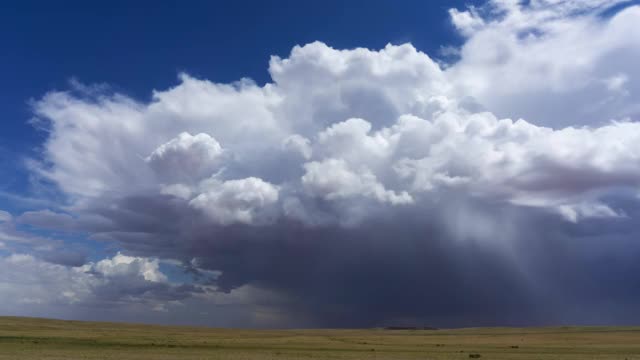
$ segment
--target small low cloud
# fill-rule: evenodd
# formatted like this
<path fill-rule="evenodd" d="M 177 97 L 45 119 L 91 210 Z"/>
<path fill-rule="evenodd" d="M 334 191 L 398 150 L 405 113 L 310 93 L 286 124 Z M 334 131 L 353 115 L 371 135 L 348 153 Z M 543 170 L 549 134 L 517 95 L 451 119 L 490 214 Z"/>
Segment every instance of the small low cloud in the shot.
<path fill-rule="evenodd" d="M 8 222 L 12 220 L 12 215 L 6 211 L 0 210 L 0 222 Z"/>

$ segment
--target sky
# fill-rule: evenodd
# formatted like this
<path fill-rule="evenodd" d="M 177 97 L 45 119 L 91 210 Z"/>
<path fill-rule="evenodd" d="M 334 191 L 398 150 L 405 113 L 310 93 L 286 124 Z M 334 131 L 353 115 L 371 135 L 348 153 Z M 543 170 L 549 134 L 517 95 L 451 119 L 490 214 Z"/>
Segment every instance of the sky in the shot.
<path fill-rule="evenodd" d="M 258 328 L 413 326 L 435 327 L 640 324 L 640 85 L 640 2 L 611 0 L 492 0 L 484 1 L 349 1 L 306 2 L 286 1 L 153 2 L 88 4 L 84 2 L 4 4 L 0 13 L 0 110 L 0 315 Z"/>

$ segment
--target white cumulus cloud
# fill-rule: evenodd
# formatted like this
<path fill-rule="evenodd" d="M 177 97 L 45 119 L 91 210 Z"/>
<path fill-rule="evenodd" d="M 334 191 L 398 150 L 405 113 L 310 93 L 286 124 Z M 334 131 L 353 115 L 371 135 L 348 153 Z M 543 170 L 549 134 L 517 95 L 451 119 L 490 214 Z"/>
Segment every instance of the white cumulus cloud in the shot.
<path fill-rule="evenodd" d="M 207 189 L 199 195 L 190 201 L 190 205 L 204 211 L 214 220 L 224 225 L 237 222 L 247 224 L 251 224 L 255 222 L 260 223 L 267 221 L 273 206 L 278 201 L 279 193 L 278 187 L 255 177 L 249 177 L 249 178 L 225 181 L 220 183 L 215 180 L 206 185 Z"/>
<path fill-rule="evenodd" d="M 220 224 L 269 222 L 285 214 L 283 201 L 315 206 L 304 198 L 317 197 L 330 202 L 348 198 L 355 202 L 373 199 L 389 206 L 429 203 L 432 194 L 453 190 L 472 196 L 557 210 L 600 201 L 600 195 L 622 187 L 637 188 L 640 178 L 638 170 L 640 125 L 632 120 L 610 122 L 619 103 L 602 104 L 608 113 L 596 126 L 587 118 L 579 123 L 570 100 L 577 96 L 585 107 L 596 103 L 571 90 L 581 85 L 567 78 L 575 69 L 578 79 L 591 79 L 593 66 L 574 67 L 564 54 L 546 49 L 570 41 L 585 48 L 585 61 L 601 59 L 608 48 L 575 41 L 556 28 L 558 20 L 578 35 L 590 30 L 626 51 L 634 51 L 635 31 L 617 32 L 640 14 L 634 6 L 610 18 L 600 20 L 589 14 L 570 18 L 546 16 L 544 12 L 560 4 L 509 5 L 495 3 L 505 13 L 469 34 L 458 63 L 445 70 L 410 45 L 390 45 L 379 51 L 363 49 L 337 50 L 318 42 L 294 48 L 289 58 L 273 58 L 269 66 L 274 82 L 261 87 L 247 80 L 231 85 L 217 84 L 183 75 L 177 87 L 155 93 L 152 101 L 146 105 L 117 94 L 90 100 L 62 92 L 50 93 L 35 105 L 36 113 L 50 122 L 52 134 L 45 145 L 46 160 L 36 169 L 72 196 L 88 199 L 103 196 L 129 196 L 153 191 L 182 198 Z M 554 107 L 558 122 L 554 125 L 526 110 L 513 115 L 533 115 L 530 120 L 503 118 L 491 111 L 504 112 L 494 102 L 514 103 L 502 94 L 526 94 L 528 105 L 547 100 L 530 96 L 537 88 L 559 92 L 553 98 L 570 98 L 567 106 Z M 597 84 L 605 91 L 619 91 L 635 83 L 635 69 L 618 68 Z M 561 78 L 546 78 L 526 69 L 532 66 L 537 69 L 547 61 L 558 69 L 546 75 L 560 74 Z M 524 24 L 550 32 L 530 39 L 516 34 Z M 489 57 L 499 53 L 497 37 L 505 37 L 508 62 Z M 492 74 L 502 77 L 499 88 L 482 85 L 496 82 Z M 477 99 L 487 110 L 480 110 L 469 98 Z M 530 56 L 531 50 L 546 54 L 542 57 Z M 316 209 L 299 209 L 305 213 L 317 213 Z M 527 62 L 512 60 L 510 53 Z M 479 10 L 471 9 L 475 16 L 481 16 Z M 514 70 L 515 76 L 502 74 Z"/>
<path fill-rule="evenodd" d="M 216 169 L 216 165 L 222 163 L 221 158 L 223 150 L 220 144 L 208 134 L 201 133 L 194 136 L 186 132 L 180 134 L 175 138 L 155 149 L 146 159 L 152 169 L 160 176 L 162 180 L 170 183 L 174 183 L 182 181 L 200 180 L 213 174 Z"/>

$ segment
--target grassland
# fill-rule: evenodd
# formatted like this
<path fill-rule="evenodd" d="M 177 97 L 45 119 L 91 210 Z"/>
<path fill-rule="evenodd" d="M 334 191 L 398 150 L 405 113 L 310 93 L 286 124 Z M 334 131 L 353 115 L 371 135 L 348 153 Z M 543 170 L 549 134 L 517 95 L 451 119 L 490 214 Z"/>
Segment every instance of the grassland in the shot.
<path fill-rule="evenodd" d="M 375 329 L 353 330 L 246 330 L 156 326 L 132 324 L 86 322 L 10 317 L 0 317 L 0 360 L 17 359 L 67 360 L 72 359 L 232 359 L 467 359 L 474 358 L 487 359 L 633 359 L 640 360 L 640 327 L 572 327 L 550 328 L 488 328 L 441 330 L 391 330 Z"/>

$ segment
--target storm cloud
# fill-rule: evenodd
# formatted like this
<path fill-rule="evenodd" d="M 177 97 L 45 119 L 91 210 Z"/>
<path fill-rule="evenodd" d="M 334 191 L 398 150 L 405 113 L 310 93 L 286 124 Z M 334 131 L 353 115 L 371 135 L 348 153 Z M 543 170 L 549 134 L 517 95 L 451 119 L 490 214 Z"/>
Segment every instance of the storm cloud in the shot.
<path fill-rule="evenodd" d="M 408 44 L 387 46 L 382 49 L 335 49 L 321 42 L 294 47 L 287 58 L 272 57 L 268 65 L 272 82 L 260 86 L 247 78 L 226 85 L 182 74 L 176 87 L 156 92 L 148 103 L 108 90 L 83 87 L 50 92 L 33 104 L 34 114 L 48 132 L 41 157 L 30 162 L 33 175 L 53 184 L 67 201 L 56 209 L 44 209 L 13 216 L 0 211 L 0 232 L 25 235 L 27 225 L 82 236 L 122 251 L 112 258 L 81 264 L 72 256 L 7 255 L 0 264 L 4 268 L 47 267 L 50 276 L 62 278 L 59 288 L 82 283 L 54 301 L 98 306 L 137 303 L 169 314 L 192 301 L 201 313 L 221 301 L 245 308 L 222 323 L 246 326 L 373 326 L 402 323 L 448 326 L 572 323 L 637 323 L 640 319 L 640 279 L 638 275 L 638 187 L 640 183 L 640 129 L 639 116 L 640 6 L 627 6 L 612 14 L 605 12 L 616 3 L 607 1 L 575 2 L 532 1 L 528 6 L 509 1 L 492 1 L 484 6 L 450 11 L 452 21 L 465 41 L 450 64 L 437 61 Z M 163 262 L 183 270 L 189 280 L 170 280 L 158 265 Z M 21 287 L 3 286 L 4 291 L 27 292 Z M 48 301 L 46 293 L 27 296 Z M 220 324 L 212 312 L 209 324 Z M 264 318 L 248 320 L 247 313 Z"/>

